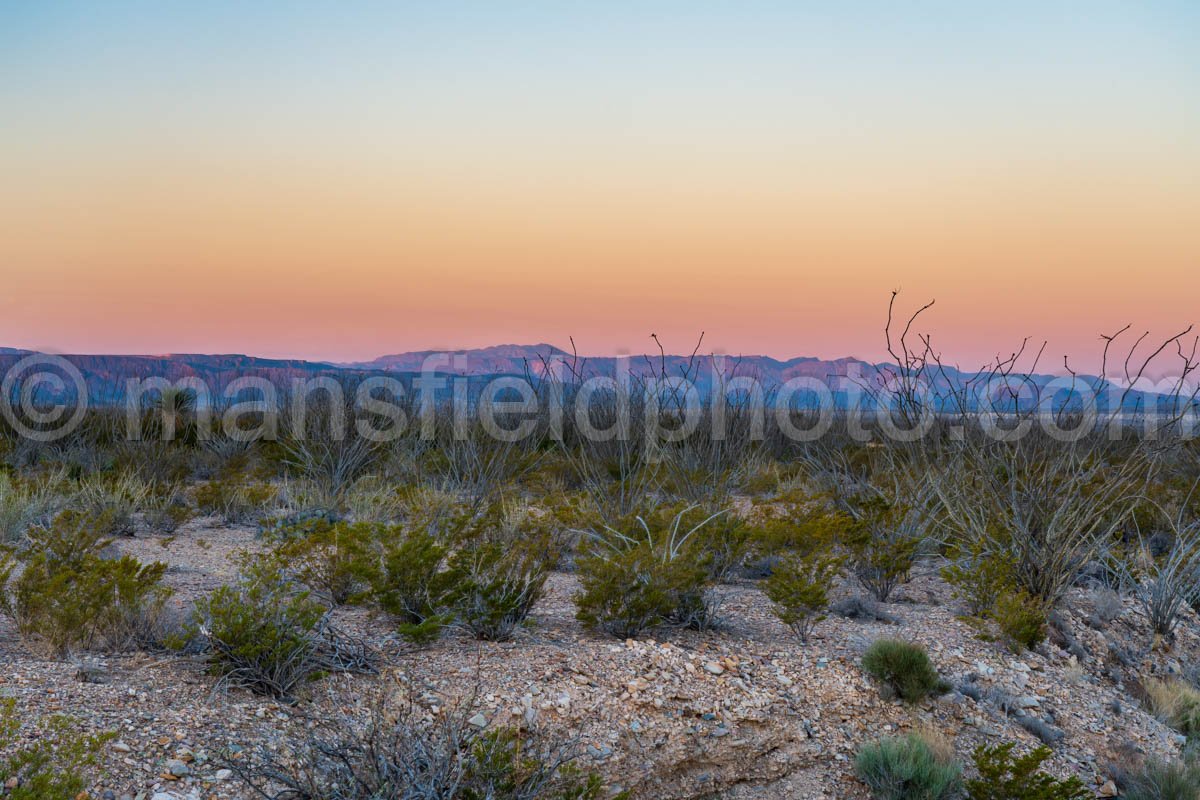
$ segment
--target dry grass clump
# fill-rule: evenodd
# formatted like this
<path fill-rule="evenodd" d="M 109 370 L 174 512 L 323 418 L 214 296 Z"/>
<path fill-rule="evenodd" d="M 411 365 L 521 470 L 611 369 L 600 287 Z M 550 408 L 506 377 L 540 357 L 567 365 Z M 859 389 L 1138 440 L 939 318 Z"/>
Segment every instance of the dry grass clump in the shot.
<path fill-rule="evenodd" d="M 1150 710 L 1159 720 L 1171 726 L 1190 739 L 1200 734 L 1200 689 L 1185 681 L 1178 679 L 1160 679 L 1152 678 L 1145 681 L 1143 686 Z"/>

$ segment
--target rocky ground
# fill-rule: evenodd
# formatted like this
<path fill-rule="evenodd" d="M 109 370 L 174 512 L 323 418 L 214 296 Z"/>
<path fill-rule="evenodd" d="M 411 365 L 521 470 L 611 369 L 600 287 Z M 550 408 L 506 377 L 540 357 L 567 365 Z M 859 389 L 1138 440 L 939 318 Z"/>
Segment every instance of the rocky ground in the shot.
<path fill-rule="evenodd" d="M 141 654 L 93 658 L 85 664 L 42 661 L 28 653 L 8 620 L 0 620 L 0 695 L 14 697 L 22 714 L 67 713 L 88 729 L 117 732 L 105 753 L 106 778 L 91 796 L 154 799 L 252 797 L 223 759 L 261 747 L 279 748 L 306 716 L 361 708 L 362 699 L 379 686 L 410 693 L 426 714 L 477 691 L 479 724 L 498 725 L 524 719 L 578 736 L 584 763 L 639 798 L 864 798 L 865 789 L 852 778 L 852 756 L 866 740 L 918 727 L 943 733 L 965 761 L 978 743 L 1014 740 L 1030 746 L 1038 743 L 1017 718 L 1033 715 L 1063 734 L 1047 767 L 1053 772 L 1078 774 L 1102 796 L 1111 795 L 1110 765 L 1140 754 L 1177 755 L 1180 738 L 1141 709 L 1112 663 L 1110 641 L 1138 660 L 1124 675 L 1178 672 L 1200 652 L 1197 621 L 1190 617 L 1171 651 L 1153 647 L 1144 622 L 1131 605 L 1119 619 L 1095 629 L 1087 624 L 1091 599 L 1082 589 L 1071 594 L 1064 622 L 1077 641 L 1074 656 L 1052 643 L 1016 656 L 960 620 L 948 590 L 931 566 L 902 588 L 885 608 L 899 623 L 862 622 L 835 616 L 820 624 L 806 648 L 772 617 L 767 599 L 749 582 L 721 587 L 723 627 L 710 633 L 664 632 L 660 638 L 624 642 L 585 633 L 574 618 L 574 577 L 555 573 L 528 626 L 508 643 L 479 643 L 457 633 L 418 651 L 389 637 L 386 622 L 357 609 L 338 610 L 340 624 L 367 637 L 386 654 L 387 666 L 379 677 L 336 675 L 320 680 L 295 707 L 237 691 L 216 691 L 203 666 L 187 658 Z M 252 529 L 226 529 L 210 519 L 185 525 L 173 538 L 147 534 L 119 541 L 118 547 L 142 560 L 166 560 L 179 607 L 237 573 L 231 554 L 258 546 Z M 912 707 L 883 699 L 857 664 L 868 643 L 881 636 L 897 636 L 925 644 L 939 671 L 957 685 L 973 687 Z M 838 588 L 839 598 L 855 593 L 849 585 Z"/>

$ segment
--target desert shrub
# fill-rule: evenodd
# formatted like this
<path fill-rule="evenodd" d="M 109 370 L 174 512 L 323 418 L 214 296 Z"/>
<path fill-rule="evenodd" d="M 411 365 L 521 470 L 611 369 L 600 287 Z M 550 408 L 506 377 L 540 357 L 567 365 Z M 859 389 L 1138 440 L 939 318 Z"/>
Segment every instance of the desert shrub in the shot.
<path fill-rule="evenodd" d="M 863 670 L 882 684 L 885 695 L 897 696 L 908 702 L 916 702 L 928 696 L 946 691 L 949 687 L 940 678 L 923 647 L 898 639 L 878 639 L 868 649 L 862 659 Z"/>
<path fill-rule="evenodd" d="M 446 566 L 448 550 L 435 536 L 424 531 L 406 531 L 394 527 L 386 534 L 389 543 L 380 567 L 372 576 L 372 594 L 382 609 L 398 619 L 398 632 L 414 642 L 426 643 L 437 638 L 452 619 L 445 608 L 449 593 L 457 582 L 457 577 Z"/>
<path fill-rule="evenodd" d="M 903 737 L 888 737 L 861 747 L 855 759 L 855 775 L 868 786 L 873 800 L 940 800 L 954 795 L 961 785 L 961 767 L 956 761 L 939 757 L 923 737 L 913 734 Z"/>
<path fill-rule="evenodd" d="M 267 748 L 227 763 L 252 787 L 264 796 L 280 787 L 294 800 L 410 800 L 417 797 L 457 800 L 626 800 L 627 793 L 612 794 L 597 774 L 585 772 L 574 764 L 577 755 L 574 742 L 560 742 L 540 730 L 506 727 L 483 728 L 472 723 L 475 709 L 469 704 L 447 710 L 432 720 L 419 713 L 409 698 L 379 700 L 351 715 L 315 720 L 306 739 L 289 748 L 294 757 L 282 757 L 278 750 Z"/>
<path fill-rule="evenodd" d="M 134 514 L 140 511 L 151 498 L 151 487 L 131 471 L 125 471 L 113 476 L 95 474 L 81 479 L 74 501 L 78 506 L 98 520 L 105 519 L 108 529 L 101 532 L 107 535 L 128 535 L 134 532 Z"/>
<path fill-rule="evenodd" d="M 396 491 L 393 484 L 373 478 L 359 478 L 344 493 L 341 503 L 351 519 L 359 522 L 394 523 L 400 520 L 405 510 L 404 497 Z"/>
<path fill-rule="evenodd" d="M 1047 613 L 1043 604 L 1023 590 L 1017 589 L 1002 593 L 997 600 L 993 615 L 1002 634 L 1015 650 L 1034 648 L 1046 638 Z"/>
<path fill-rule="evenodd" d="M 378 526 L 362 523 L 330 522 L 323 517 L 276 529 L 271 535 L 280 540 L 273 550 L 273 557 L 304 584 L 324 595 L 335 605 L 345 604 L 356 598 L 369 585 Z"/>
<path fill-rule="evenodd" d="M 905 505 L 891 502 L 879 497 L 851 502 L 854 523 L 843 532 L 842 543 L 848 554 L 848 565 L 860 584 L 880 602 L 886 602 L 895 588 L 907 581 L 923 539 L 911 522 L 911 517 L 917 513 Z"/>
<path fill-rule="evenodd" d="M 199 511 L 204 514 L 219 516 L 226 524 L 231 525 L 242 523 L 261 515 L 276 497 L 276 490 L 267 484 L 247 484 L 233 478 L 222 478 L 202 484 L 195 489 L 195 499 Z"/>
<path fill-rule="evenodd" d="M 401 635 L 420 644 L 436 639 L 447 625 L 458 623 L 481 639 L 506 640 L 526 617 L 541 594 L 547 576 L 558 558 L 558 549 L 546 519 L 533 516 L 528 508 L 494 501 L 475 508 L 465 507 L 436 493 L 421 492 L 409 497 L 404 524 L 379 528 L 384 553 L 370 575 L 373 596 L 382 609 L 396 617 Z"/>
<path fill-rule="evenodd" d="M 1084 566 L 1092 560 L 1121 527 L 1132 499 L 1142 486 L 1147 465 L 1142 452 L 1118 459 L 1098 458 L 1095 441 L 1060 442 L 1038 430 L 1012 441 L 989 441 L 968 434 L 956 448 L 940 473 L 930 474 L 947 526 L 968 550 L 1011 554 L 1016 585 L 1048 605 L 1056 604 Z"/>
<path fill-rule="evenodd" d="M 664 562 L 649 544 L 641 544 L 616 552 L 596 553 L 580 558 L 577 562 L 582 591 L 576 596 L 579 620 L 589 628 L 603 631 L 619 638 L 634 638 L 648 629 L 665 624 L 696 611 L 696 599 L 702 594 L 707 581 L 707 572 L 702 564 L 692 558 L 677 558 Z"/>
<path fill-rule="evenodd" d="M 771 556 L 784 552 L 788 552 L 803 556 L 818 550 L 827 550 L 831 548 L 840 532 L 854 525 L 853 519 L 846 514 L 819 506 L 805 510 L 799 511 L 768 504 L 756 507 L 752 511 L 750 517 L 752 551 L 759 556 Z"/>
<path fill-rule="evenodd" d="M 7 800 L 76 800 L 85 793 L 89 781 L 87 773 L 98 765 L 104 744 L 114 738 L 113 734 L 83 734 L 74 720 L 63 716 L 55 716 L 43 721 L 36 736 L 22 736 L 22 718 L 17 712 L 15 699 L 0 697 L 0 754 L 0 795 Z"/>
<path fill-rule="evenodd" d="M 713 517 L 701 520 L 685 530 L 682 520 L 691 509 L 684 509 L 669 516 L 662 512 L 634 518 L 630 535 L 606 526 L 602 533 L 587 532 L 587 552 L 577 562 L 582 591 L 576 596 L 577 616 L 586 626 L 622 638 L 635 637 L 647 629 L 667 623 L 703 627 L 711 622 L 712 614 L 707 595 L 710 578 L 706 560 L 694 535 Z"/>
<path fill-rule="evenodd" d="M 193 516 L 193 511 L 181 489 L 174 485 L 167 485 L 151 493 L 144 505 L 144 520 L 151 529 L 167 533 L 173 533 Z"/>
<path fill-rule="evenodd" d="M 547 537 L 532 537 L 513 541 L 496 540 L 471 542 L 457 551 L 451 559 L 450 571 L 458 580 L 449 593 L 449 600 L 455 620 L 479 639 L 501 642 L 510 638 L 516 627 L 525 621 L 537 600 L 542 596 L 544 584 L 559 555 Z"/>
<path fill-rule="evenodd" d="M 1125 800 L 1200 800 L 1200 764 L 1194 759 L 1190 761 L 1174 761 L 1168 762 L 1152 760 L 1144 764 L 1141 769 L 1126 780 L 1121 796 Z"/>
<path fill-rule="evenodd" d="M 941 570 L 941 575 L 954 589 L 954 596 L 965 601 L 969 615 L 983 617 L 992 612 L 1001 595 L 1013 588 L 1013 565 L 1007 557 L 997 553 L 985 552 L 976 543 L 966 552 L 953 552 L 951 563 Z"/>
<path fill-rule="evenodd" d="M 974 752 L 973 759 L 980 778 L 966 782 L 968 800 L 1089 800 L 1094 796 L 1077 777 L 1073 776 L 1061 781 L 1039 770 L 1039 766 L 1052 754 L 1049 748 L 1041 746 L 1020 757 L 1013 758 L 1014 743 L 1004 743 L 989 747 L 980 745 Z"/>
<path fill-rule="evenodd" d="M 29 534 L 27 547 L 9 554 L 7 567 L 0 569 L 0 582 L 7 586 L 3 599 L 4 608 L 13 616 L 23 637 L 48 654 L 60 657 L 72 650 L 120 647 L 130 643 L 136 620 L 152 606 L 161 604 L 169 592 L 159 584 L 167 566 L 161 563 L 143 564 L 132 557 L 108 558 L 103 552 L 110 543 L 102 532 L 111 528 L 106 519 L 66 510 L 47 528 L 36 529 Z M 22 567 L 18 575 L 11 577 L 16 565 Z"/>
<path fill-rule="evenodd" d="M 1200 606 L 1200 523 L 1185 524 L 1179 520 L 1168 520 L 1172 527 L 1165 546 L 1152 547 L 1150 542 L 1139 537 L 1138 551 L 1134 557 L 1122 560 L 1118 565 L 1125 584 L 1131 587 L 1133 596 L 1142 607 L 1155 633 L 1171 640 L 1181 615 L 1189 606 Z M 1136 574 L 1134 565 L 1140 566 L 1140 574 Z"/>
<path fill-rule="evenodd" d="M 724 512 L 713 518 L 696 534 L 698 539 L 694 546 L 706 552 L 709 577 L 716 582 L 725 582 L 741 567 L 751 549 L 753 529 L 745 520 L 730 512 Z M 709 513 L 695 508 L 684 524 L 700 522 Z"/>
<path fill-rule="evenodd" d="M 1089 624 L 1094 627 L 1099 628 L 1107 625 L 1119 617 L 1124 611 L 1124 606 L 1120 593 L 1108 587 L 1097 587 L 1090 593 L 1093 611 L 1088 620 Z"/>
<path fill-rule="evenodd" d="M 775 615 L 797 635 L 802 643 L 807 643 L 809 635 L 816 624 L 824 619 L 824 611 L 828 605 L 828 591 L 841 566 L 841 560 L 829 554 L 814 552 L 806 555 L 784 559 L 774 567 L 772 573 L 764 582 L 764 592 L 772 602 Z"/>
<path fill-rule="evenodd" d="M 297 687 L 320 672 L 338 670 L 372 671 L 371 658 L 362 647 L 342 638 L 330 627 L 328 609 L 292 581 L 270 560 L 248 561 L 235 584 L 220 587 L 196 603 L 188 630 L 189 635 L 201 642 L 215 674 L 220 676 L 221 685 L 242 688 L 274 697 L 288 699 Z"/>
<path fill-rule="evenodd" d="M 37 525 L 46 525 L 65 505 L 64 489 L 65 478 L 60 472 L 45 480 L 33 482 L 20 480 L 0 471 L 0 545 L 18 543 L 29 529 Z"/>
<path fill-rule="evenodd" d="M 1200 689 L 1183 680 L 1175 678 L 1164 680 L 1149 677 L 1143 685 L 1150 710 L 1159 720 L 1171 726 L 1190 739 L 1200 737 Z"/>

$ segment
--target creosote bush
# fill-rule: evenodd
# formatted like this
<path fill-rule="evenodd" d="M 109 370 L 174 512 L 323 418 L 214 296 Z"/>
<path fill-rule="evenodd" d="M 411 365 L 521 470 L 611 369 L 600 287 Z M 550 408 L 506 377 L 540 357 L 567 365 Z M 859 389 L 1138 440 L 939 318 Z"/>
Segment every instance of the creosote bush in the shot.
<path fill-rule="evenodd" d="M 457 579 L 456 585 L 450 590 L 448 599 L 454 619 L 480 640 L 503 641 L 511 637 L 516 627 L 525 621 L 537 600 L 541 597 L 547 577 L 558 557 L 548 538 L 532 536 L 526 540 L 470 542 L 452 556 L 450 569 Z"/>
<path fill-rule="evenodd" d="M 14 698 L 0 698 L 0 772 L 0 795 L 7 800 L 75 800 L 83 794 L 89 782 L 89 772 L 98 765 L 104 744 L 114 738 L 114 734 L 83 734 L 74 720 L 64 716 L 51 717 L 40 722 L 37 737 L 22 735 L 23 718 L 17 712 Z"/>
<path fill-rule="evenodd" d="M 1075 776 L 1060 780 L 1040 770 L 1040 765 L 1052 754 L 1048 747 L 1041 746 L 1022 756 L 1014 758 L 1012 752 L 1015 746 L 1012 742 L 989 747 L 980 745 L 974 752 L 973 760 L 980 777 L 966 782 L 968 800 L 1091 800 L 1093 793 Z"/>
<path fill-rule="evenodd" d="M 585 555 L 577 560 L 581 591 L 576 597 L 577 617 L 588 627 L 622 638 L 636 637 L 647 629 L 666 624 L 703 628 L 711 624 L 713 613 L 707 593 L 711 580 L 706 555 L 696 534 L 717 515 L 711 515 L 685 528 L 684 521 L 691 507 L 670 514 L 670 510 L 659 510 L 651 515 L 634 517 L 628 534 L 607 526 L 600 532 L 587 532 Z"/>
<path fill-rule="evenodd" d="M 818 550 L 827 551 L 832 549 L 840 533 L 854 524 L 853 519 L 845 513 L 828 509 L 820 505 L 802 510 L 770 504 L 755 507 L 750 511 L 751 541 L 751 552 L 760 557 L 767 558 L 783 553 L 792 553 L 803 557 Z M 802 502 L 811 506 L 815 501 L 805 497 Z"/>
<path fill-rule="evenodd" d="M 896 696 L 911 704 L 931 695 L 943 693 L 949 689 L 948 684 L 940 678 L 923 647 L 898 639 L 878 639 L 870 646 L 863 657 L 862 664 L 864 671 L 880 682 L 885 696 Z"/>
<path fill-rule="evenodd" d="M 964 545 L 969 549 L 965 552 L 951 552 L 951 564 L 942 569 L 941 576 L 955 589 L 954 596 L 965 601 L 969 615 L 982 618 L 990 615 L 1003 594 L 1015 588 L 1014 569 L 1010 559 L 1001 554 L 984 551 L 978 541 Z"/>
<path fill-rule="evenodd" d="M 559 547 L 553 534 L 548 514 L 536 518 L 526 507 L 497 500 L 474 508 L 428 496 L 417 496 L 403 524 L 373 527 L 377 555 L 369 557 L 372 563 L 358 572 L 371 584 L 370 598 L 396 620 L 399 633 L 419 645 L 433 641 L 450 625 L 461 626 L 482 640 L 504 641 L 526 620 L 559 556 Z"/>
<path fill-rule="evenodd" d="M 65 511 L 47 528 L 30 531 L 26 548 L 10 551 L 0 566 L 0 587 L 4 587 L 0 603 L 16 621 L 19 632 L 33 647 L 57 658 L 75 650 L 120 648 L 135 642 L 138 621 L 162 604 L 170 592 L 159 584 L 167 566 L 162 563 L 144 564 L 131 557 L 107 558 L 103 552 L 110 542 L 102 532 L 111 528 L 106 514 L 98 518 L 75 511 Z"/>
<path fill-rule="evenodd" d="M 272 554 L 279 564 L 307 586 L 323 595 L 336 605 L 346 604 L 357 598 L 369 584 L 373 556 L 378 535 L 378 527 L 367 523 L 330 522 L 325 519 L 314 519 L 304 524 L 287 526 L 271 534 L 279 540 Z"/>
<path fill-rule="evenodd" d="M 1014 650 L 1033 649 L 1046 638 L 1047 613 L 1044 604 L 1023 590 L 1016 589 L 1000 594 L 992 613 L 1001 632 Z"/>
<path fill-rule="evenodd" d="M 888 737 L 862 747 L 856 756 L 854 766 L 856 776 L 869 787 L 873 800 L 939 800 L 955 796 L 961 785 L 961 766 L 951 758 L 939 755 L 924 738 L 915 733 L 904 737 Z"/>
<path fill-rule="evenodd" d="M 384 530 L 387 544 L 380 565 L 371 577 L 373 597 L 382 609 L 396 618 L 398 632 L 416 643 L 427 643 L 437 639 L 445 626 L 453 620 L 447 609 L 448 598 L 458 581 L 458 576 L 447 567 L 449 548 L 439 541 L 438 537 L 424 530 L 406 530 L 400 527 L 391 527 Z"/>
<path fill-rule="evenodd" d="M 276 564 L 264 560 L 247 562 L 236 584 L 219 587 L 196 604 L 189 632 L 205 646 L 214 673 L 219 675 L 223 684 L 279 698 L 289 698 L 297 687 L 328 665 L 321 652 L 328 622 L 328 609 L 285 576 Z"/>
<path fill-rule="evenodd" d="M 803 556 L 785 558 L 773 567 L 772 573 L 763 583 L 764 594 L 772 601 L 774 614 L 796 634 L 802 643 L 806 643 L 815 625 L 825 618 L 824 612 L 828 605 L 828 592 L 841 567 L 841 559 L 826 553 L 814 552 Z"/>
<path fill-rule="evenodd" d="M 878 497 L 850 502 L 854 522 L 843 532 L 842 543 L 848 554 L 848 565 L 862 586 L 880 602 L 887 602 L 895 588 L 908 580 L 923 539 L 914 533 L 910 518 L 918 513 L 903 504 L 893 503 Z"/>

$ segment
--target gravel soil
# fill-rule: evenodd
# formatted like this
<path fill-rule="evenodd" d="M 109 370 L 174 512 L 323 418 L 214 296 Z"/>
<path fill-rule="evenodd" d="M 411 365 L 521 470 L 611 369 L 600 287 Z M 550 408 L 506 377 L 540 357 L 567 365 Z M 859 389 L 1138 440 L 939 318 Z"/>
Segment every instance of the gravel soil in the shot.
<path fill-rule="evenodd" d="M 429 715 L 472 694 L 488 726 L 526 721 L 578 740 L 582 764 L 640 798 L 867 798 L 866 789 L 853 778 L 853 755 L 865 741 L 915 728 L 941 732 L 966 762 L 977 744 L 1012 740 L 1031 747 L 1038 741 L 990 698 L 1007 696 L 1065 734 L 1046 767 L 1053 773 L 1078 775 L 1101 796 L 1111 795 L 1110 766 L 1140 755 L 1171 756 L 1179 753 L 1180 737 L 1141 709 L 1129 675 L 1180 673 L 1200 652 L 1200 627 L 1190 612 L 1170 650 L 1153 641 L 1135 607 L 1099 630 L 1088 626 L 1089 593 L 1073 590 L 1063 617 L 1086 654 L 1081 660 L 1052 643 L 1017 655 L 956 617 L 960 611 L 933 566 L 927 566 L 884 607 L 899 623 L 861 622 L 834 616 L 819 624 L 810 644 L 803 646 L 771 615 L 769 603 L 750 581 L 720 587 L 722 626 L 711 632 L 663 631 L 654 638 L 622 641 L 586 633 L 574 618 L 575 577 L 556 572 L 526 627 L 507 643 L 479 643 L 456 631 L 419 651 L 393 638 L 386 620 L 356 608 L 335 611 L 338 625 L 371 641 L 385 656 L 381 676 L 332 675 L 313 684 L 293 706 L 238 691 L 222 691 L 195 659 L 151 654 L 88 656 L 86 662 L 45 661 L 31 654 L 6 618 L 0 620 L 0 696 L 14 697 L 23 720 L 68 713 L 85 729 L 117 733 L 105 749 L 104 776 L 91 798 L 255 798 L 226 767 L 226 759 L 263 747 L 286 751 L 288 737 L 300 734 L 307 716 L 360 711 L 372 692 L 405 692 Z M 165 560 L 178 609 L 237 574 L 236 553 L 260 547 L 252 528 L 229 528 L 209 519 L 192 521 L 170 537 L 148 533 L 117 541 L 118 550 L 144 560 Z M 984 696 L 979 702 L 956 691 L 911 707 L 884 698 L 857 665 L 864 649 L 880 636 L 896 636 L 924 644 L 941 674 L 956 685 L 969 680 Z M 1134 669 L 1115 670 L 1110 654 L 1113 643 L 1136 655 Z M 838 586 L 837 598 L 857 593 L 854 585 Z"/>

